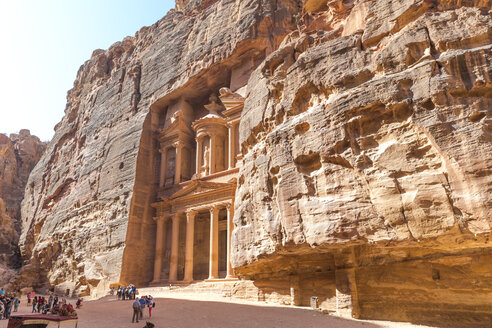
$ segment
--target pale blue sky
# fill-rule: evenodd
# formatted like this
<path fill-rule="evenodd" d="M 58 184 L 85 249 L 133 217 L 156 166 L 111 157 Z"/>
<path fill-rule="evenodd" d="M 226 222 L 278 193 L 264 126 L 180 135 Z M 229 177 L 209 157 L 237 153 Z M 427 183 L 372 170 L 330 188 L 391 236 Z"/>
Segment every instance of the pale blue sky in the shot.
<path fill-rule="evenodd" d="M 166 14 L 174 5 L 174 0 L 0 0 L 0 29 L 1 33 L 0 62 L 2 66 L 0 76 L 0 133 L 14 133 L 23 128 L 31 129 L 31 133 L 46 141 L 53 137 L 53 127 L 62 119 L 66 102 L 66 92 L 72 87 L 78 68 L 89 58 L 94 50 L 99 48 L 106 49 L 112 44 L 128 35 L 132 35 L 143 26 L 151 25 Z"/>

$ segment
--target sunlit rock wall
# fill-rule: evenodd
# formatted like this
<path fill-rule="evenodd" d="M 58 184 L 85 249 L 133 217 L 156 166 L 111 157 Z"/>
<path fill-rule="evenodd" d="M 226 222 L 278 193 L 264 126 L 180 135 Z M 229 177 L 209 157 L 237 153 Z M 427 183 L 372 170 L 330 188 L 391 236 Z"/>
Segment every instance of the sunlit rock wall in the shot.
<path fill-rule="evenodd" d="M 22 208 L 23 226 L 20 247 L 26 264 L 23 268 L 23 282 L 29 286 L 51 288 L 95 296 L 105 293 L 110 283 L 125 283 L 144 284 L 150 282 L 153 268 L 155 229 L 151 204 L 155 199 L 153 173 L 154 158 L 152 120 L 149 114 L 151 105 L 158 103 L 162 97 L 176 97 L 188 93 L 217 91 L 210 88 L 213 81 L 223 77 L 222 85 L 228 82 L 231 68 L 251 59 L 253 54 L 267 54 L 276 49 L 285 35 L 293 29 L 293 15 L 300 8 L 295 1 L 247 1 L 198 2 L 200 11 L 171 11 L 153 26 L 143 28 L 135 35 L 113 45 L 107 50 L 96 50 L 90 59 L 80 68 L 72 90 L 68 92 L 65 116 L 55 129 L 56 133 L 45 154 L 31 174 Z"/>
<path fill-rule="evenodd" d="M 21 260 L 18 245 L 19 237 L 21 230 L 21 217 L 20 208 L 29 174 L 34 167 L 41 156 L 46 146 L 39 138 L 31 135 L 29 130 L 21 130 L 19 134 L 11 134 L 8 138 L 5 134 L 0 134 L 0 285 L 5 285 L 10 282 L 15 277 L 16 271 L 21 265 Z"/>
<path fill-rule="evenodd" d="M 298 20 L 299 29 L 288 36 L 281 47 L 267 58 L 250 78 L 240 129 L 243 158 L 235 204 L 232 263 L 240 275 L 254 280 L 266 293 L 283 288 L 285 299 L 300 297 L 303 304 L 309 304 L 309 296 L 317 296 L 329 307 L 336 303 L 338 312 L 344 312 L 344 298 L 353 316 L 399 320 L 455 320 L 470 324 L 490 322 L 492 303 L 490 260 L 492 254 L 489 239 L 492 219 L 492 25 L 490 1 L 385 1 L 307 1 L 302 15 Z M 292 295 L 298 289 L 300 296 Z"/>

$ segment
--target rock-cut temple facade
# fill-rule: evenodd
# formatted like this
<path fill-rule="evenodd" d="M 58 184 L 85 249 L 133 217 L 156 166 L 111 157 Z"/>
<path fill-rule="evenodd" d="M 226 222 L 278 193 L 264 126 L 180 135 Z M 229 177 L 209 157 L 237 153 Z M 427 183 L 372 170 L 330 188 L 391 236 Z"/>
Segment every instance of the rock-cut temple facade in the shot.
<path fill-rule="evenodd" d="M 185 100 L 181 99 L 170 108 L 155 134 L 159 144 L 160 161 L 156 168 L 155 177 L 158 181 L 157 201 L 151 205 L 155 210 L 156 231 L 154 267 L 152 285 L 176 282 L 189 282 L 201 280 L 231 279 L 235 277 L 230 261 L 231 245 L 231 234 L 233 229 L 234 201 L 238 170 L 238 129 L 244 98 L 227 88 L 221 88 L 219 97 L 214 93 L 210 96 L 209 103 L 204 106 L 208 113 L 197 110 Z"/>

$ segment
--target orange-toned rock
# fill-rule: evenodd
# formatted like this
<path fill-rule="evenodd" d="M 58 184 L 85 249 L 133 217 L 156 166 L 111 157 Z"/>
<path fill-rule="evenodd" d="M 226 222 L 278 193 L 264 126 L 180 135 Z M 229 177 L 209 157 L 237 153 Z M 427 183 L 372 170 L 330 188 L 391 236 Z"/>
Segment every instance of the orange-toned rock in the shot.
<path fill-rule="evenodd" d="M 30 172 L 41 156 L 45 148 L 45 144 L 36 137 L 31 135 L 29 130 L 21 130 L 19 134 L 11 134 L 9 138 L 5 134 L 0 134 L 0 286 L 8 283 L 15 275 L 15 269 L 20 269 L 21 261 L 19 251 L 17 246 L 21 229 L 20 207 L 24 194 L 24 190 Z"/>
<path fill-rule="evenodd" d="M 270 55 L 250 77 L 240 129 L 243 158 L 236 198 L 232 264 L 240 275 L 254 280 L 257 286 L 283 288 L 286 299 L 297 291 L 301 304 L 308 304 L 309 296 L 318 296 L 323 307 L 336 309 L 339 313 L 368 318 L 415 321 L 454 321 L 463 325 L 486 324 L 492 317 L 492 289 L 486 286 L 492 279 L 490 268 L 492 250 L 489 240 L 492 221 L 492 97 L 492 22 L 489 2 L 387 1 L 343 1 L 339 17 L 331 8 L 311 5 L 313 19 L 304 21 L 301 29 L 292 33 L 278 50 Z M 331 14 L 339 29 L 319 28 L 318 17 Z"/>
<path fill-rule="evenodd" d="M 22 268 L 25 284 L 99 296 L 111 283 L 160 284 L 167 273 L 167 283 L 183 278 L 189 282 L 194 270 L 186 270 L 195 252 L 182 251 L 195 242 L 200 275 L 215 279 L 225 272 L 232 277 L 225 255 L 231 253 L 236 275 L 251 281 L 232 282 L 231 294 L 241 297 L 308 306 L 317 297 L 321 308 L 356 317 L 477 326 L 488 325 L 492 319 L 491 220 L 492 150 L 491 95 L 492 89 L 491 2 L 486 0 L 466 1 L 398 0 L 310 1 L 201 1 L 181 1 L 162 20 L 105 50 L 96 50 L 79 71 L 73 89 L 69 92 L 66 112 L 46 152 L 30 176 L 22 208 L 23 226 L 20 247 L 27 265 Z M 236 148 L 234 126 L 218 115 L 236 120 L 242 110 L 239 131 L 241 155 L 225 151 Z M 199 121 L 213 104 L 206 136 L 198 142 Z M 227 251 L 227 232 L 233 212 L 235 229 Z M 221 100 L 241 103 L 234 107 L 221 106 L 216 98 L 220 89 Z M 225 203 L 237 183 L 234 208 Z M 186 208 L 185 200 L 196 201 L 195 208 Z M 188 229 L 196 219 L 198 229 Z M 170 271 L 161 270 L 166 260 Z"/>
<path fill-rule="evenodd" d="M 55 128 L 55 136 L 48 146 L 47 151 L 31 174 L 22 208 L 23 224 L 20 248 L 26 264 L 23 268 L 25 285 L 39 287 L 55 287 L 60 290 L 97 296 L 99 292 L 105 293 L 110 283 L 123 282 L 146 285 L 153 277 L 156 223 L 153 219 L 154 210 L 150 205 L 156 200 L 155 171 L 157 150 L 154 132 L 165 123 L 167 110 L 183 96 L 195 105 L 232 81 L 237 84 L 234 90 L 245 85 L 250 73 L 268 53 L 277 48 L 284 36 L 294 28 L 292 17 L 298 9 L 294 1 L 249 1 L 181 1 L 176 5 L 199 8 L 195 11 L 172 11 L 152 26 L 143 28 L 133 37 L 129 37 L 105 50 L 96 50 L 90 59 L 79 70 L 73 89 L 69 91 L 65 116 Z"/>

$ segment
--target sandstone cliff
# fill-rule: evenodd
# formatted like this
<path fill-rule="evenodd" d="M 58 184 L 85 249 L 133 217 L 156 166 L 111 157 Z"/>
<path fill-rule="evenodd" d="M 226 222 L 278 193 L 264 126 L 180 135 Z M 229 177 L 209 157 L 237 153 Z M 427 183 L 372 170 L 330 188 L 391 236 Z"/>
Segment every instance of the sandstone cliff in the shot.
<path fill-rule="evenodd" d="M 29 130 L 21 130 L 19 134 L 11 134 L 9 138 L 5 134 L 0 134 L 0 257 L 0 286 L 8 283 L 15 273 L 12 269 L 19 269 L 21 264 L 20 254 L 17 246 L 21 229 L 20 205 L 24 195 L 24 191 L 29 174 L 41 156 L 45 148 L 45 144 L 40 141 L 37 137 L 31 135 Z"/>
<path fill-rule="evenodd" d="M 203 97 L 229 84 L 232 67 L 249 64 L 277 48 L 283 38 L 294 27 L 292 17 L 299 7 L 295 1 L 249 1 L 198 2 L 200 11 L 171 11 L 160 21 L 113 45 L 107 50 L 97 50 L 78 72 L 73 89 L 69 91 L 65 116 L 56 127 L 56 133 L 45 154 L 31 174 L 22 208 L 23 228 L 20 244 L 22 254 L 28 263 L 23 269 L 25 283 L 40 287 L 55 286 L 64 291 L 68 289 L 83 294 L 97 295 L 97 290 L 105 291 L 110 282 L 146 283 L 151 280 L 154 253 L 155 228 L 150 205 L 155 200 L 153 176 L 154 150 L 153 129 L 157 124 L 151 114 L 181 96 Z"/>
<path fill-rule="evenodd" d="M 156 226 L 151 205 L 156 200 L 155 173 L 158 161 L 155 134 L 171 106 L 185 96 L 193 105 L 202 106 L 210 94 L 227 85 L 247 97 L 240 125 L 242 157 L 235 206 L 232 261 L 239 276 L 254 280 L 251 287 L 256 298 L 308 305 L 311 296 L 319 296 L 320 306 L 353 316 L 414 321 L 452 321 L 480 325 L 492 319 L 492 281 L 490 235 L 492 168 L 492 35 L 491 0 L 456 1 L 404 0 L 304 1 L 177 1 L 177 8 L 151 27 L 146 28 L 105 50 L 97 50 L 79 71 L 73 89 L 69 92 L 66 112 L 46 152 L 30 176 L 22 208 L 23 226 L 20 248 L 28 264 L 23 268 L 24 278 L 35 287 L 50 286 L 96 296 L 112 282 L 147 284 L 152 278 Z M 234 294 L 247 293 L 238 287 Z"/>
<path fill-rule="evenodd" d="M 292 297 L 288 289 L 301 291 L 299 302 L 307 304 L 309 296 L 320 296 L 327 308 L 336 299 L 339 314 L 345 308 L 355 316 L 401 320 L 449 320 L 478 326 L 490 321 L 492 300 L 491 247 L 489 240 L 492 221 L 492 14 L 490 1 L 362 1 L 307 1 L 297 30 L 287 37 L 280 48 L 266 59 L 250 77 L 240 129 L 243 158 L 236 199 L 233 263 L 239 273 L 253 280 L 265 290 L 283 288 L 287 297 Z M 344 306 L 342 293 L 348 295 Z"/>

